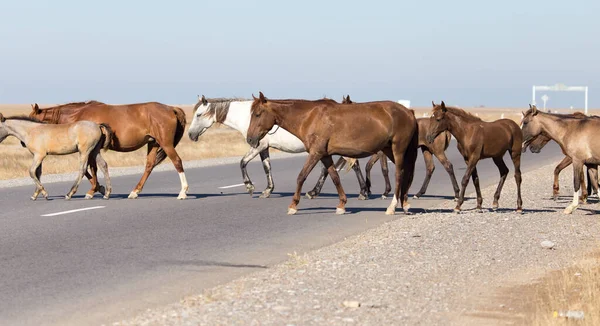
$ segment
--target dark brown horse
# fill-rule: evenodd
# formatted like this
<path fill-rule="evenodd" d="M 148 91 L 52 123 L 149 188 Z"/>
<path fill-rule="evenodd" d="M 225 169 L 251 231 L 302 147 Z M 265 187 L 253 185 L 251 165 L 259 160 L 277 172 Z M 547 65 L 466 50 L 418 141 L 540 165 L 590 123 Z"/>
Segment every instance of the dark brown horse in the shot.
<path fill-rule="evenodd" d="M 339 176 L 335 168 L 332 155 L 341 155 L 354 158 L 360 158 L 372 155 L 381 150 L 396 164 L 396 186 L 394 199 L 385 214 L 394 214 L 398 201 L 402 202 L 403 209 L 407 212 L 408 208 L 407 194 L 413 178 L 418 146 L 418 133 L 414 112 L 397 103 L 388 101 L 363 103 L 351 105 L 313 101 L 280 101 L 267 99 L 261 92 L 259 98 L 255 98 L 251 108 L 252 114 L 247 136 L 248 143 L 255 148 L 259 142 L 270 130 L 276 124 L 292 133 L 304 143 L 309 156 L 297 179 L 297 187 L 291 204 L 288 209 L 288 214 L 296 214 L 302 186 L 307 176 L 319 160 L 326 166 L 339 194 L 340 201 L 335 212 L 341 214 L 345 213 L 346 196 L 340 182 Z"/>
<path fill-rule="evenodd" d="M 430 119 L 430 128 L 427 138 L 428 142 L 433 143 L 437 136 L 444 131 L 448 131 L 454 136 L 458 143 L 458 149 L 467 164 L 466 172 L 462 180 L 460 195 L 455 210 L 460 213 L 461 206 L 464 201 L 464 194 L 470 178 L 472 177 L 477 193 L 477 210 L 481 211 L 483 199 L 481 193 L 476 165 L 479 160 L 492 157 L 499 170 L 501 178 L 494 196 L 492 208 L 497 209 L 501 191 L 509 170 L 503 160 L 504 153 L 509 152 L 515 168 L 515 179 L 517 186 L 517 212 L 522 212 L 521 181 L 520 161 L 523 136 L 519 127 L 515 122 L 509 119 L 501 119 L 491 122 L 486 122 L 477 117 L 457 108 L 449 107 L 442 101 L 440 105 L 433 104 L 432 115 Z"/>
<path fill-rule="evenodd" d="M 572 159 L 574 187 L 573 201 L 564 211 L 565 214 L 570 214 L 579 206 L 579 191 L 581 187 L 583 176 L 583 166 L 586 165 L 590 169 L 595 170 L 597 165 L 600 164 L 600 147 L 596 141 L 600 127 L 600 119 L 590 119 L 572 118 L 540 112 L 536 107 L 530 105 L 530 109 L 525 112 L 521 123 L 525 148 L 538 136 L 542 134 L 557 142 L 563 151 L 564 154 Z"/>
<path fill-rule="evenodd" d="M 418 198 L 425 194 L 435 167 L 433 160 L 432 153 L 437 158 L 444 167 L 449 175 L 452 183 L 456 200 L 459 196 L 459 189 L 451 162 L 446 157 L 445 152 L 451 141 L 451 133 L 447 131 L 441 133 L 431 145 L 426 139 L 430 124 L 430 120 L 426 118 L 417 118 L 419 134 L 419 147 L 421 148 L 426 166 L 426 176 L 422 186 L 418 193 L 414 195 L 414 198 Z M 387 161 L 384 154 L 380 151 L 369 160 L 366 166 L 366 184 L 369 195 L 370 193 L 371 182 L 370 174 L 372 167 L 379 159 L 381 166 L 385 181 L 385 190 L 381 198 L 386 198 L 390 191 L 391 187 L 388 175 L 388 170 Z M 353 103 L 348 95 L 344 99 L 342 103 L 349 104 Z"/>
<path fill-rule="evenodd" d="M 582 192 L 581 201 L 586 202 L 588 195 L 593 193 L 598 195 L 598 183 L 597 168 L 595 169 L 588 169 L 587 180 L 587 188 L 582 186 Z M 559 182 L 559 175 L 562 170 L 572 164 L 572 159 L 568 156 L 565 157 L 555 168 L 554 172 L 553 195 L 555 201 L 558 197 L 560 189 Z M 553 139 L 544 134 L 540 134 L 527 145 L 532 153 L 539 153 L 544 146 Z M 576 112 L 572 114 L 557 114 L 556 117 L 580 119 L 600 119 L 600 116 L 587 116 L 581 112 Z M 524 152 L 528 147 L 523 147 Z M 563 150 L 563 154 L 567 154 Z M 591 181 L 595 179 L 595 183 Z M 581 184 L 585 184 L 583 180 Z"/>
<path fill-rule="evenodd" d="M 130 194 L 129 198 L 137 198 L 152 170 L 167 157 L 172 161 L 180 177 L 181 187 L 178 199 L 185 199 L 188 187 L 181 159 L 176 151 L 175 147 L 183 136 L 186 123 L 185 113 L 182 109 L 155 102 L 123 105 L 110 105 L 96 101 L 71 103 L 43 109 L 35 104 L 29 117 L 56 124 L 71 123 L 76 121 L 87 120 L 102 124 L 109 124 L 114 133 L 114 137 L 109 149 L 121 152 L 130 152 L 138 149 L 147 144 L 148 148 L 147 160 L 144 174 L 138 184 Z M 101 190 L 96 177 L 97 166 L 95 160 L 90 160 L 90 168 L 94 173 L 85 173 L 93 186 L 87 194 L 92 196 L 97 191 Z"/>

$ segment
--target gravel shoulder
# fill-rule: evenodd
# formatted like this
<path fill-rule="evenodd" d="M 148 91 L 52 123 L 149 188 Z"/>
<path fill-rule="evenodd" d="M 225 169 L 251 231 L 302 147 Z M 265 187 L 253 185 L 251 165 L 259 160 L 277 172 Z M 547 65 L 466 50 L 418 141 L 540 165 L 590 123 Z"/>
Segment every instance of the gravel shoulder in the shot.
<path fill-rule="evenodd" d="M 399 215 L 397 219 L 333 245 L 306 253 L 291 253 L 288 261 L 206 291 L 202 294 L 183 298 L 180 302 L 160 309 L 150 310 L 134 318 L 115 323 L 115 325 L 269 325 L 273 324 L 320 325 L 342 325 L 349 324 L 372 325 L 502 324 L 523 322 L 523 316 L 518 313 L 521 302 L 516 298 L 498 297 L 505 287 L 531 283 L 550 271 L 566 267 L 597 248 L 600 237 L 597 198 L 590 199 L 591 204 L 582 206 L 569 217 L 562 213 L 572 194 L 571 168 L 561 174 L 562 196 L 557 202 L 550 199 L 554 163 L 523 175 L 522 189 L 525 213 L 521 215 L 515 214 L 516 192 L 512 170 L 507 179 L 500 202 L 501 209 L 496 212 L 477 213 L 472 208 L 476 205 L 473 196 L 463 205 L 465 212 L 458 215 L 451 212 L 455 202 L 449 201 L 435 209 L 408 215 Z M 490 207 L 495 186 L 483 189 L 484 207 Z M 544 239 L 555 243 L 553 250 L 543 248 L 540 244 Z M 491 303 L 498 308 L 492 313 L 481 312 Z"/>

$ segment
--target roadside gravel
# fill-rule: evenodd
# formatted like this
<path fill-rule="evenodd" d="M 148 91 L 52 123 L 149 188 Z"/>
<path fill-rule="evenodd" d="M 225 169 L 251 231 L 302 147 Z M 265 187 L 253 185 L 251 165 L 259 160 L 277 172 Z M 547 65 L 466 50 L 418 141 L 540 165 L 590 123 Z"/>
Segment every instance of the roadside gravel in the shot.
<path fill-rule="evenodd" d="M 410 215 L 399 215 L 397 219 L 333 245 L 303 254 L 291 253 L 288 261 L 187 298 L 164 308 L 149 310 L 134 318 L 118 322 L 113 325 L 392 325 L 481 324 L 483 320 L 475 320 L 470 317 L 479 312 L 481 302 L 494 295 L 498 287 L 529 283 L 551 270 L 562 268 L 597 248 L 600 237 L 596 198 L 567 217 L 561 212 L 569 202 L 572 189 L 570 169 L 565 170 L 561 178 L 563 196 L 556 202 L 550 199 L 553 164 L 525 174 L 522 189 L 525 213 L 521 215 L 515 214 L 516 192 L 512 170 L 507 179 L 500 202 L 501 209 L 496 212 L 477 213 L 472 209 L 476 204 L 473 197 L 463 205 L 465 212 L 458 215 L 451 212 L 455 202 L 446 202 L 439 208 Z M 487 321 L 495 324 L 507 322 L 515 309 L 521 302 L 501 302 L 505 319 Z M 484 207 L 490 207 L 495 186 L 484 189 Z M 541 243 L 547 240 L 553 242 L 553 249 L 544 248 Z"/>

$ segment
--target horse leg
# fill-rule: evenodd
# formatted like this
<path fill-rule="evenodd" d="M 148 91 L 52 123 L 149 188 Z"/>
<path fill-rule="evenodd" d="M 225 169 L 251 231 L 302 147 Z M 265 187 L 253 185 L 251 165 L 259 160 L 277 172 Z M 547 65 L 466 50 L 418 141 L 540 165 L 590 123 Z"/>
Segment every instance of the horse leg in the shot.
<path fill-rule="evenodd" d="M 395 177 L 395 186 L 394 195 L 391 203 L 386 210 L 386 215 L 394 215 L 398 204 L 399 198 L 402 202 L 405 196 L 403 187 L 401 185 L 403 171 L 404 157 L 404 153 L 399 150 L 385 149 L 384 152 L 389 159 L 394 163 L 396 168 Z"/>
<path fill-rule="evenodd" d="M 361 189 L 360 192 L 358 199 L 360 200 L 364 200 L 368 199 L 368 193 L 366 187 L 366 182 L 364 178 L 363 177 L 360 167 L 359 161 L 357 159 L 351 168 L 354 170 Z"/>
<path fill-rule="evenodd" d="M 99 149 L 96 154 L 95 160 L 97 165 L 103 173 L 106 184 L 106 189 L 104 193 L 103 194 L 103 198 L 108 200 L 112 191 L 112 187 L 108 169 L 108 165 L 107 163 L 103 158 L 100 153 Z"/>
<path fill-rule="evenodd" d="M 588 194 L 591 194 L 598 195 L 598 182 L 593 180 L 598 180 L 598 174 L 597 165 L 589 165 L 588 168 Z"/>
<path fill-rule="evenodd" d="M 247 172 L 247 164 L 257 155 L 261 152 L 266 149 L 268 150 L 268 146 L 264 146 L 262 143 L 256 148 L 251 147 L 249 151 L 243 157 L 240 162 L 240 168 L 242 173 L 243 181 L 245 185 L 247 191 L 252 197 L 255 188 L 250 179 Z"/>
<path fill-rule="evenodd" d="M 172 145 L 165 145 L 161 144 L 161 146 L 165 152 L 168 158 L 170 159 L 179 175 L 181 184 L 181 189 L 177 199 L 182 200 L 187 198 L 187 193 L 189 188 L 184 171 L 182 161 L 175 149 Z"/>
<path fill-rule="evenodd" d="M 336 169 L 331 156 L 327 155 L 322 157 L 321 161 L 328 171 L 331 177 L 331 179 L 335 186 L 339 196 L 339 203 L 336 209 L 336 214 L 345 214 L 345 205 L 347 202 L 347 198 L 341 184 L 339 175 Z"/>
<path fill-rule="evenodd" d="M 455 200 L 458 200 L 460 189 L 457 182 L 453 168 L 453 166 L 446 156 L 444 151 L 442 151 L 442 152 L 438 154 L 434 153 L 434 154 L 444 167 L 450 177 L 452 185 L 454 190 L 455 196 Z"/>
<path fill-rule="evenodd" d="M 564 209 L 564 214 L 570 214 L 578 207 L 579 201 L 579 193 L 581 185 L 581 174 L 583 167 L 583 163 L 579 161 L 573 160 L 573 173 L 574 189 L 573 200 L 571 204 Z"/>
<path fill-rule="evenodd" d="M 521 151 L 519 149 L 518 151 L 514 151 L 511 153 L 511 157 L 514 165 L 515 170 L 514 175 L 517 188 L 517 207 L 516 212 L 520 214 L 521 213 L 523 212 L 522 207 L 522 202 L 523 204 L 521 193 L 521 188 L 522 178 L 520 166 L 521 155 Z"/>
<path fill-rule="evenodd" d="M 40 192 L 42 193 L 46 200 L 48 200 L 48 194 L 41 183 L 40 179 L 42 172 L 42 162 L 46 155 L 38 154 L 33 155 L 33 161 L 29 171 L 31 177 L 36 185 L 36 189 L 32 195 L 31 200 L 36 200 Z"/>
<path fill-rule="evenodd" d="M 317 197 L 320 193 L 321 191 L 328 174 L 327 168 L 323 165 L 321 169 L 321 173 L 318 180 L 313 189 L 305 194 L 305 195 L 308 199 L 312 199 Z"/>
<path fill-rule="evenodd" d="M 370 196 L 371 194 L 371 170 L 374 164 L 379 160 L 379 156 L 377 155 L 372 155 L 365 168 L 365 177 L 366 175 L 365 186 L 367 191 L 367 195 Z"/>
<path fill-rule="evenodd" d="M 504 183 L 507 176 L 509 172 L 509 170 L 504 161 L 502 156 L 498 157 L 494 157 L 493 160 L 497 167 L 499 171 L 500 175 L 500 180 L 495 193 L 493 202 L 492 207 L 493 210 L 497 210 L 499 206 L 499 200 Z"/>
<path fill-rule="evenodd" d="M 160 147 L 156 142 L 149 142 L 147 150 L 147 160 L 144 173 L 141 178 L 139 182 L 134 189 L 128 196 L 129 199 L 134 199 L 138 198 L 138 195 L 142 190 L 145 183 L 152 171 L 154 167 L 156 160 L 157 156 L 157 152 Z"/>
<path fill-rule="evenodd" d="M 259 197 L 260 198 L 266 198 L 270 197 L 271 194 L 274 189 L 274 184 L 272 175 L 271 171 L 271 167 L 269 153 L 269 149 L 267 146 L 267 148 L 260 152 L 260 156 L 263 166 L 264 171 L 267 177 L 267 187 L 262 193 Z"/>
<path fill-rule="evenodd" d="M 75 194 L 81 181 L 87 170 L 88 164 L 88 159 L 90 155 L 91 150 L 86 151 L 88 152 L 82 153 L 80 151 L 80 166 L 78 175 L 75 182 L 72 187 L 68 194 L 65 197 L 66 200 L 70 200 L 73 194 Z"/>
<path fill-rule="evenodd" d="M 554 173 L 553 194 L 553 199 L 557 201 L 559 194 L 559 175 L 561 171 L 572 163 L 572 159 L 570 157 L 566 156 L 565 157 L 555 168 Z"/>
<path fill-rule="evenodd" d="M 379 153 L 378 151 L 377 157 L 379 157 L 383 176 L 384 177 L 385 185 L 385 189 L 383 194 L 382 195 L 382 199 L 387 199 L 391 190 L 391 183 L 389 177 L 389 173 L 387 157 L 385 155 L 381 150 Z"/>
<path fill-rule="evenodd" d="M 306 179 L 306 178 L 315 166 L 322 156 L 318 154 L 313 153 L 309 153 L 307 160 L 304 165 L 297 178 L 297 185 L 296 190 L 293 196 L 292 202 L 288 208 L 288 214 L 291 215 L 295 214 L 297 211 L 297 206 L 300 200 L 302 186 Z"/>
<path fill-rule="evenodd" d="M 477 204 L 476 209 L 479 213 L 483 212 L 482 208 L 482 204 L 483 200 L 481 191 L 479 181 L 478 173 L 476 167 L 474 167 L 472 173 L 472 177 L 476 191 L 477 197 Z"/>
<path fill-rule="evenodd" d="M 90 190 L 86 193 L 85 198 L 86 199 L 92 199 L 96 191 L 102 192 L 103 191 L 99 189 L 103 186 L 100 186 L 99 184 L 97 176 L 98 167 L 95 158 L 91 154 L 88 159 L 89 173 L 86 169 L 85 175 L 87 178 L 88 174 L 90 176 L 89 180 L 92 186 Z"/>
<path fill-rule="evenodd" d="M 580 202 L 584 204 L 587 204 L 587 201 L 588 193 L 585 181 L 587 172 L 586 174 L 585 167 L 586 167 L 585 164 L 582 168 L 581 174 L 580 177 L 581 191 Z"/>
<path fill-rule="evenodd" d="M 404 154 L 403 170 L 401 184 L 401 194 L 403 191 L 404 195 L 402 197 L 402 207 L 405 213 L 405 214 L 409 214 L 410 205 L 408 202 L 408 193 L 413 181 L 416 164 L 418 153 L 418 137 L 417 139 L 418 133 L 412 139 L 409 145 Z"/>
<path fill-rule="evenodd" d="M 461 184 L 461 188 L 458 201 L 454 210 L 458 214 L 461 210 L 461 205 L 463 204 L 464 200 L 465 191 L 470 179 L 476 164 L 476 160 L 472 159 L 473 160 L 465 160 L 467 164 L 466 172 L 465 173 L 462 179 Z"/>
<path fill-rule="evenodd" d="M 421 149 L 423 154 L 423 156 L 426 166 L 426 176 L 425 178 L 422 186 L 418 193 L 414 195 L 414 198 L 417 199 L 427 192 L 426 191 L 432 175 L 435 169 L 435 165 L 433 159 L 432 153 L 426 147 L 422 147 Z"/>

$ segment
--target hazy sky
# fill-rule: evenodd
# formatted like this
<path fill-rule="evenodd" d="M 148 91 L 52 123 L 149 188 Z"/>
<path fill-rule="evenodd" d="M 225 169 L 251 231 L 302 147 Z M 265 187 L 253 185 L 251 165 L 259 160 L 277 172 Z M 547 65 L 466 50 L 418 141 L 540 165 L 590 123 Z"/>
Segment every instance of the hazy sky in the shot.
<path fill-rule="evenodd" d="M 57 103 L 94 99 L 115 103 L 150 101 L 181 104 L 194 102 L 198 93 L 210 97 L 233 96 L 249 97 L 261 90 L 271 98 L 317 98 L 325 95 L 341 101 L 342 94 L 350 94 L 355 101 L 410 99 L 413 105 L 426 105 L 433 100 L 464 106 L 525 106 L 531 101 L 531 85 L 560 83 L 590 86 L 590 107 L 600 107 L 600 1 L 507 0 L 501 1 L 365 1 L 281 1 L 163 1 L 80 1 L 16 1 L 0 0 L 0 103 Z M 583 93 L 549 93 L 549 106 L 565 105 L 583 106 Z"/>

